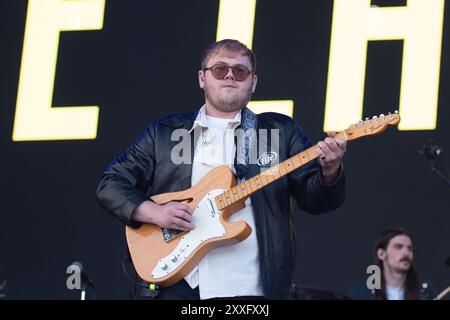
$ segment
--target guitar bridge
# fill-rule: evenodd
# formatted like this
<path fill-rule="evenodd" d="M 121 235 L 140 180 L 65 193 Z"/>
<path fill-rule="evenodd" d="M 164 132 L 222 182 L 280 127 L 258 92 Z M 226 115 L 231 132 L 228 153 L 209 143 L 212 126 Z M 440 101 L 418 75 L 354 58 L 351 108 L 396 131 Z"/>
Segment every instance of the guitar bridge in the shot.
<path fill-rule="evenodd" d="M 161 228 L 163 239 L 167 242 L 175 238 L 181 234 L 185 232 L 186 231 L 173 229 Z M 190 198 L 178 199 L 171 200 L 167 202 L 162 203 L 158 203 L 159 205 L 163 205 L 168 203 L 172 201 L 173 202 L 187 203 L 191 203 L 193 200 L 193 198 L 191 196 Z"/>
<path fill-rule="evenodd" d="M 185 231 L 181 230 L 172 229 L 162 228 L 161 229 L 163 237 L 163 239 L 167 242 L 173 239 L 178 236 Z"/>

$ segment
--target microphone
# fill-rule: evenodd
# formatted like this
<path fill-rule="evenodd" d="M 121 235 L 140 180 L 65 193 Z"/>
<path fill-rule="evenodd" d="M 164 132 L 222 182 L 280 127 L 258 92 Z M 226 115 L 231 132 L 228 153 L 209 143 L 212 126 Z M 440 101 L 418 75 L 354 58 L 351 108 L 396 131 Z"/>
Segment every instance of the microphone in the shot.
<path fill-rule="evenodd" d="M 83 267 L 82 263 L 78 261 L 76 261 L 72 263 L 72 266 L 77 266 L 80 271 L 81 279 L 83 280 L 93 288 L 94 288 L 94 284 L 92 279 L 89 276 L 86 271 Z"/>
<path fill-rule="evenodd" d="M 443 148 L 438 145 L 433 141 L 435 140 L 431 140 L 422 146 L 422 149 L 418 152 L 422 155 L 430 159 L 436 159 L 442 155 L 444 151 Z"/>
<path fill-rule="evenodd" d="M 428 162 L 431 171 L 435 173 L 437 175 L 450 187 L 450 179 L 442 172 L 440 170 L 437 164 L 437 159 L 442 156 L 443 156 L 444 152 L 443 148 L 436 144 L 434 140 L 432 139 L 422 146 L 423 147 L 419 150 L 419 154 L 424 155 Z"/>

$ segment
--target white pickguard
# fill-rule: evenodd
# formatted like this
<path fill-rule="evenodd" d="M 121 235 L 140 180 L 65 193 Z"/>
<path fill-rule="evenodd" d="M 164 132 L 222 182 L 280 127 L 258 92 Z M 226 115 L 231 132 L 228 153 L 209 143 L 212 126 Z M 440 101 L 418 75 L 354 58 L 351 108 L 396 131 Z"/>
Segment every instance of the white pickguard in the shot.
<path fill-rule="evenodd" d="M 220 212 L 217 208 L 213 198 L 227 190 L 224 189 L 214 189 L 209 192 L 199 203 L 192 216 L 192 222 L 196 227 L 183 236 L 174 250 L 167 256 L 162 258 L 156 267 L 153 269 L 151 274 L 152 278 L 157 279 L 168 275 L 175 271 L 203 242 L 209 239 L 225 235 L 226 230 L 220 221 Z"/>

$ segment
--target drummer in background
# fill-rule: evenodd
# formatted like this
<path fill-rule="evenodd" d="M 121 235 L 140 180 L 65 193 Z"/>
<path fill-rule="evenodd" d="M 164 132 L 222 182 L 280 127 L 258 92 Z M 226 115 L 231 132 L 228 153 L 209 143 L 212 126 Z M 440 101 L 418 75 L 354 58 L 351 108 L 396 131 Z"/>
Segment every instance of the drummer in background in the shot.
<path fill-rule="evenodd" d="M 413 264 L 414 254 L 413 240 L 411 235 L 406 230 L 399 228 L 386 230 L 379 235 L 375 245 L 375 264 L 380 268 L 381 274 L 381 285 L 379 289 L 370 289 L 366 281 L 359 283 L 351 288 L 347 293 L 352 299 L 379 300 L 423 300 L 432 299 L 436 296 L 434 290 L 430 286 L 429 282 L 421 282 L 418 274 L 415 269 Z"/>

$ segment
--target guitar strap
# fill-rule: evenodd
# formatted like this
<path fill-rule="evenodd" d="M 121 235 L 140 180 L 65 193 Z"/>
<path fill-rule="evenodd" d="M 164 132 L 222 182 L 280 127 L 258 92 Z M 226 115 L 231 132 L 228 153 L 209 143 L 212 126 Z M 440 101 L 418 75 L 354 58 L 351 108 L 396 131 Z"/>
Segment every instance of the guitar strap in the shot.
<path fill-rule="evenodd" d="M 245 180 L 246 175 L 247 177 L 250 161 L 250 157 L 252 153 L 255 146 L 256 140 L 257 118 L 256 114 L 246 107 L 242 109 L 241 116 L 241 124 L 238 128 L 242 129 L 240 130 L 236 129 L 235 135 L 236 153 L 234 160 L 234 166 L 236 174 L 238 178 L 239 183 Z"/>

